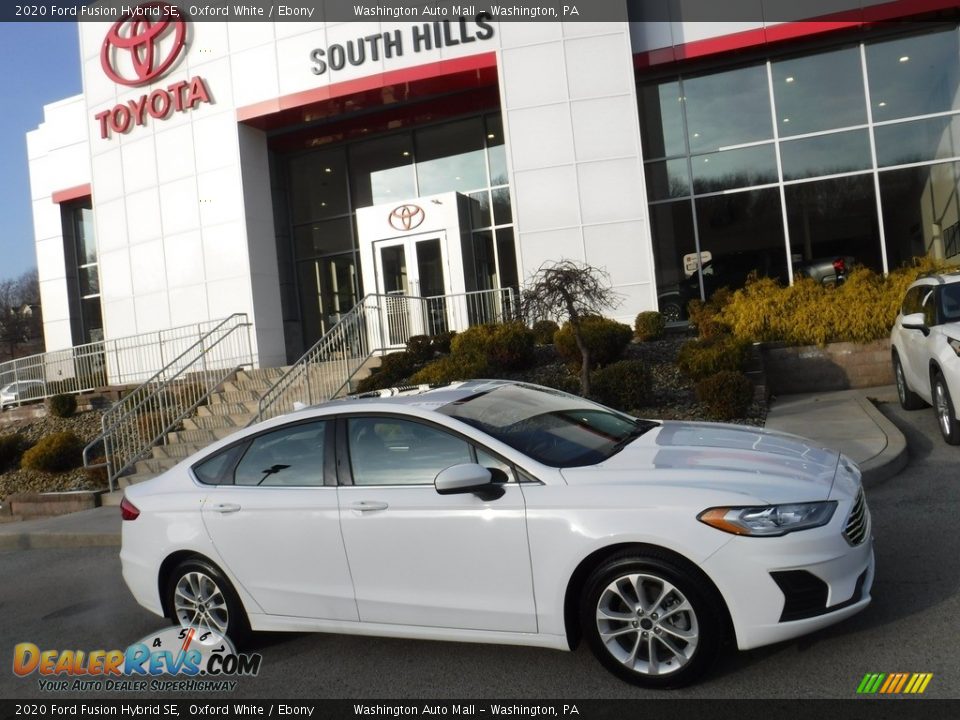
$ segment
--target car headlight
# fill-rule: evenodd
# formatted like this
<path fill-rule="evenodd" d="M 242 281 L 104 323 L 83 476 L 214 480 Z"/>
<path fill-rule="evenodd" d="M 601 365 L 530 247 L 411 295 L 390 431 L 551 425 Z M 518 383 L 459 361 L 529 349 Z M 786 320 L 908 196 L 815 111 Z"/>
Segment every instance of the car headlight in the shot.
<path fill-rule="evenodd" d="M 955 353 L 960 358 L 960 340 L 949 337 L 947 337 L 947 342 L 949 346 Z"/>
<path fill-rule="evenodd" d="M 822 502 L 787 504 L 756 507 L 720 507 L 707 509 L 698 515 L 698 520 L 717 529 L 733 534 L 762 537 L 781 536 L 791 532 L 819 527 L 827 524 L 832 517 L 837 505 L 835 501 Z"/>

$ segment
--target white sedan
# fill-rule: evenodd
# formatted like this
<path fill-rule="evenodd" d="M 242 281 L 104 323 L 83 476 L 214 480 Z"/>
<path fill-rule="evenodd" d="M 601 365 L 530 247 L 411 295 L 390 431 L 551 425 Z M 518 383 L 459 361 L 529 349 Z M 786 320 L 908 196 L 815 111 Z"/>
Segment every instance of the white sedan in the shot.
<path fill-rule="evenodd" d="M 447 387 L 336 401 L 258 424 L 215 444 L 154 480 L 128 488 L 123 503 L 122 567 L 126 583 L 141 605 L 180 624 L 213 628 L 239 642 L 249 630 L 333 632 L 455 641 L 521 644 L 570 651 L 583 637 L 604 666 L 625 680 L 649 687 L 673 687 L 691 682 L 708 668 L 729 636 L 742 650 L 790 639 L 836 623 L 862 610 L 869 603 L 875 568 L 870 522 L 857 466 L 845 457 L 799 438 L 740 426 L 638 420 L 580 398 L 542 387 L 499 381 L 472 381 Z"/>

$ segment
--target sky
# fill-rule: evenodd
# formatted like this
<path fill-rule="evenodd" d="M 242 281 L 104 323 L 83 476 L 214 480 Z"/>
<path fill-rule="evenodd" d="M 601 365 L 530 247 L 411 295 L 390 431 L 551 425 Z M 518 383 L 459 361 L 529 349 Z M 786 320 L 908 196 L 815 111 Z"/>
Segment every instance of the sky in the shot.
<path fill-rule="evenodd" d="M 44 105 L 81 92 L 82 86 L 77 28 L 74 22 L 18 23 L 0 23 L 0 75 L 3 79 L 5 99 L 0 110 L 0 280 L 17 277 L 35 266 L 34 238 L 25 134 L 42 123 Z"/>

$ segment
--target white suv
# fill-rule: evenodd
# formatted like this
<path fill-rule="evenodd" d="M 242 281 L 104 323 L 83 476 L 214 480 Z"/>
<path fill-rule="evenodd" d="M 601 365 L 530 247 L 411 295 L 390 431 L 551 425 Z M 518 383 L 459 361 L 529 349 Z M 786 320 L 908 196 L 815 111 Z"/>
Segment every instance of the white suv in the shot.
<path fill-rule="evenodd" d="M 906 294 L 891 334 L 893 368 L 900 402 L 905 409 L 914 410 L 931 403 L 935 408 L 941 433 L 948 444 L 960 445 L 960 423 L 957 419 L 960 399 L 960 271 L 934 275 L 921 278 L 911 285 Z"/>

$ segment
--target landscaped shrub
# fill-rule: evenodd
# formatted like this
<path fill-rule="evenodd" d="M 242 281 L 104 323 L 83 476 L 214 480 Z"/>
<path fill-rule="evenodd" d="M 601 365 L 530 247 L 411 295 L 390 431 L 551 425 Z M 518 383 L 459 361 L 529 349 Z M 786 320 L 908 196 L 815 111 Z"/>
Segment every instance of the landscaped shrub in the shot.
<path fill-rule="evenodd" d="M 22 454 L 21 468 L 46 472 L 63 472 L 80 466 L 82 462 L 83 441 L 72 432 L 62 432 L 46 435 L 31 448 Z"/>
<path fill-rule="evenodd" d="M 414 371 L 417 365 L 412 354 L 405 351 L 387 354 L 381 358 L 381 364 L 367 377 L 361 380 L 357 385 L 357 392 L 368 392 L 397 386 L 407 379 Z"/>
<path fill-rule="evenodd" d="M 555 333 L 559 330 L 559 326 L 554 320 L 539 320 L 533 324 L 532 329 L 536 345 L 546 345 L 553 344 Z"/>
<path fill-rule="evenodd" d="M 0 472 L 9 467 L 16 465 L 19 461 L 26 444 L 25 440 L 21 435 L 14 433 L 0 435 Z"/>
<path fill-rule="evenodd" d="M 708 411 L 714 420 L 728 420 L 744 417 L 753 400 L 754 390 L 752 383 L 744 374 L 734 371 L 721 371 L 698 382 L 696 388 L 697 399 L 706 405 Z"/>
<path fill-rule="evenodd" d="M 630 411 L 648 404 L 650 377 L 647 366 L 641 360 L 622 360 L 593 372 L 591 383 L 592 392 L 597 401 L 614 408 L 625 411 Z"/>
<path fill-rule="evenodd" d="M 741 372 L 746 364 L 750 344 L 727 335 L 711 338 L 688 341 L 681 347 L 677 357 L 677 365 L 682 373 L 695 380 L 699 380 L 723 371 Z"/>
<path fill-rule="evenodd" d="M 843 285 L 826 287 L 807 278 L 798 278 L 792 286 L 782 286 L 774 280 L 761 278 L 732 294 L 729 301 L 719 312 L 719 320 L 739 338 L 751 341 L 778 341 L 796 345 L 823 344 L 840 341 L 867 342 L 888 337 L 907 288 L 920 274 L 944 268 L 934 260 L 923 258 L 915 261 L 913 265 L 891 272 L 885 277 L 866 268 L 853 268 Z"/>
<path fill-rule="evenodd" d="M 425 384 L 440 385 L 461 380 L 481 378 L 489 375 L 485 362 L 478 357 L 468 358 L 452 354 L 441 357 L 425 366 L 410 377 L 410 384 L 415 385 Z"/>
<path fill-rule="evenodd" d="M 49 412 L 56 417 L 63 418 L 69 418 L 75 414 L 77 407 L 76 397 L 71 394 L 58 394 L 49 398 L 47 402 Z"/>
<path fill-rule="evenodd" d="M 607 365 L 619 358 L 633 336 L 633 331 L 628 325 L 598 316 L 589 316 L 581 319 L 581 333 L 590 353 L 590 360 L 594 368 Z M 555 348 L 563 360 L 575 368 L 580 368 L 582 356 L 576 342 L 572 328 L 568 322 L 563 325 L 554 337 Z"/>
<path fill-rule="evenodd" d="M 435 354 L 449 354 L 451 351 L 451 347 L 452 339 L 457 335 L 457 331 L 446 331 L 448 332 L 438 333 L 430 337 L 430 341 L 431 347 Z"/>
<path fill-rule="evenodd" d="M 724 324 L 721 317 L 722 310 L 730 301 L 732 294 L 730 288 L 722 287 L 716 291 L 706 302 L 695 300 L 690 301 L 687 308 L 690 325 L 695 329 L 701 338 L 712 338 L 730 332 Z"/>
<path fill-rule="evenodd" d="M 454 337 L 451 343 L 451 356 L 475 364 L 482 361 L 491 373 L 526 369 L 532 366 L 535 360 L 533 332 L 520 322 L 513 322 L 502 324 L 486 324 L 474 326 Z"/>
<path fill-rule="evenodd" d="M 410 337 L 406 344 L 406 353 L 412 361 L 417 364 L 426 363 L 433 359 L 435 351 L 430 337 L 425 335 L 416 335 Z"/>
<path fill-rule="evenodd" d="M 656 311 L 647 311 L 637 314 L 634 325 L 634 335 L 638 341 L 645 342 L 655 340 L 662 337 L 665 327 L 665 320 L 662 314 Z"/>

